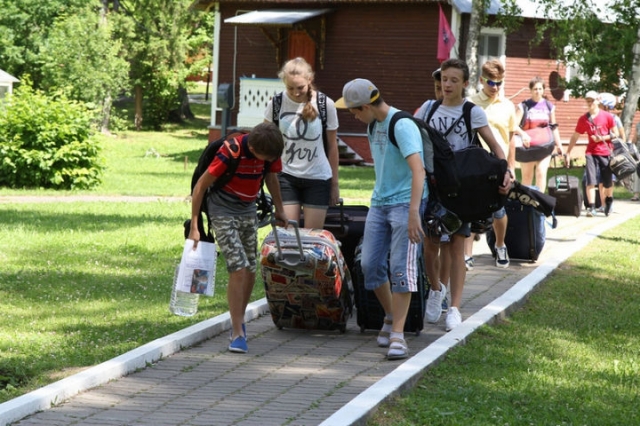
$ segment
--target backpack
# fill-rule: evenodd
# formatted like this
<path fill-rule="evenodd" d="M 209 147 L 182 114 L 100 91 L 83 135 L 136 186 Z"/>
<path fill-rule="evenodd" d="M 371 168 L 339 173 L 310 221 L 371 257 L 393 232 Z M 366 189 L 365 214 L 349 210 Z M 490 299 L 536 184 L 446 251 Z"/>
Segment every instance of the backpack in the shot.
<path fill-rule="evenodd" d="M 249 132 L 235 129 L 224 136 L 208 144 L 202 152 L 192 175 L 191 186 L 191 194 L 200 178 L 205 173 L 220 149 L 223 145 L 227 145 L 231 154 L 230 161 L 225 172 L 206 190 L 200 208 L 200 214 L 198 220 L 198 228 L 200 232 L 202 241 L 211 242 L 215 242 L 212 231 L 211 225 L 207 211 L 207 198 L 212 191 L 216 191 L 224 187 L 233 177 L 237 169 L 240 162 L 240 153 L 241 151 L 239 139 Z M 188 235 L 191 221 L 187 220 L 184 224 L 185 228 L 185 239 Z M 208 227 L 205 233 L 202 217 L 203 213 L 207 219 Z"/>
<path fill-rule="evenodd" d="M 322 129 L 323 147 L 326 155 L 328 158 L 328 140 L 326 131 L 327 125 L 327 111 L 326 94 L 317 91 L 317 96 L 316 98 L 318 110 L 322 125 Z M 277 126 L 279 126 L 279 117 L 282 104 L 283 92 L 280 92 L 272 97 L 272 122 Z"/>
<path fill-rule="evenodd" d="M 390 118 L 388 138 L 397 149 L 398 145 L 395 135 L 395 124 L 399 119 L 408 118 L 412 120 L 417 126 L 421 134 L 423 146 L 423 158 L 427 174 L 431 192 L 432 187 L 437 189 L 440 194 L 449 194 L 456 193 L 459 189 L 460 184 L 455 166 L 455 159 L 454 154 L 446 138 L 446 134 L 443 134 L 439 131 L 430 127 L 423 121 L 416 118 L 406 111 L 399 111 Z M 372 133 L 375 122 L 369 123 L 369 134 Z M 455 121 L 454 126 L 458 123 L 459 119 Z M 454 127 L 452 126 L 447 133 Z"/>
<path fill-rule="evenodd" d="M 430 193 L 447 209 L 453 212 L 464 222 L 486 220 L 494 212 L 503 207 L 506 201 L 506 196 L 499 194 L 498 189 L 502 182 L 507 169 L 507 162 L 494 156 L 481 147 L 476 135 L 469 134 L 470 140 L 479 143 L 457 151 L 452 150 L 447 140 L 446 136 L 460 120 L 464 120 L 465 112 L 444 134 L 427 125 L 424 121 L 418 119 L 405 112 L 398 112 L 391 118 L 389 126 L 389 138 L 392 144 L 397 147 L 394 132 L 395 122 L 401 118 L 411 118 L 419 127 L 423 143 L 423 152 Z M 476 105 L 466 101 L 463 111 L 469 111 Z M 370 134 L 374 126 L 370 125 Z"/>

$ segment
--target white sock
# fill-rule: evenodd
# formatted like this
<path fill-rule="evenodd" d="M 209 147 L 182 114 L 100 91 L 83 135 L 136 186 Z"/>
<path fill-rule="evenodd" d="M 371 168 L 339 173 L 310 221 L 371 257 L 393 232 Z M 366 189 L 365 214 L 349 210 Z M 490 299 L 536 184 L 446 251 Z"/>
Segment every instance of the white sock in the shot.
<path fill-rule="evenodd" d="M 389 332 L 391 332 L 392 328 L 392 324 L 390 323 L 383 322 L 382 331 Z M 388 315 L 386 315 L 385 318 L 388 322 L 392 322 L 392 316 Z"/>
<path fill-rule="evenodd" d="M 390 339 L 396 338 L 400 339 L 404 339 L 404 333 L 392 332 L 390 334 Z"/>

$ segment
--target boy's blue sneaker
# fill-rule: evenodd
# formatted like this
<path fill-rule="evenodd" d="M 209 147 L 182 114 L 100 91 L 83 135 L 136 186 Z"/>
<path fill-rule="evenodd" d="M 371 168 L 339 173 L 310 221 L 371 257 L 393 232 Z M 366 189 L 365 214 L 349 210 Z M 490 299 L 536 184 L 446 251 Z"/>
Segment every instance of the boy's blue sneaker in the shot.
<path fill-rule="evenodd" d="M 248 350 L 248 348 L 245 337 L 241 336 L 239 336 L 231 342 L 228 348 L 230 352 L 241 353 L 246 353 Z"/>
<path fill-rule="evenodd" d="M 246 340 L 248 340 L 245 323 L 243 323 L 242 326 L 242 331 L 244 336 Z M 233 330 L 232 327 L 230 330 L 229 339 L 231 342 L 231 340 L 233 336 Z"/>

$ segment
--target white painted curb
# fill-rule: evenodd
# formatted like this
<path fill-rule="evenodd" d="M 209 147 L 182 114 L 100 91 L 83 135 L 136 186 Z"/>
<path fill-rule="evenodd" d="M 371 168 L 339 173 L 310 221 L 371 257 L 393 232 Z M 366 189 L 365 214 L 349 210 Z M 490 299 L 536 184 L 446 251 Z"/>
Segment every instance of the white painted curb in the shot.
<path fill-rule="evenodd" d="M 394 396 L 412 387 L 418 381 L 425 371 L 441 360 L 448 351 L 467 339 L 478 328 L 493 321 L 496 317 L 502 317 L 522 304 L 533 289 L 563 262 L 576 252 L 583 248 L 596 237 L 606 231 L 619 225 L 640 214 L 640 208 L 620 216 L 611 216 L 603 223 L 586 232 L 578 238 L 558 257 L 547 260 L 502 295 L 470 317 L 459 326 L 438 339 L 360 394 L 319 425 L 324 426 L 365 425 L 368 417 L 373 414 L 379 405 Z"/>
<path fill-rule="evenodd" d="M 47 409 L 54 405 L 72 397 L 79 393 L 124 376 L 183 349 L 215 336 L 231 328 L 230 314 L 227 312 L 151 342 L 110 360 L 76 374 L 6 402 L 0 405 L 0 425 L 6 426 L 36 412 Z M 249 321 L 267 313 L 268 307 L 265 297 L 248 305 L 244 320 Z"/>

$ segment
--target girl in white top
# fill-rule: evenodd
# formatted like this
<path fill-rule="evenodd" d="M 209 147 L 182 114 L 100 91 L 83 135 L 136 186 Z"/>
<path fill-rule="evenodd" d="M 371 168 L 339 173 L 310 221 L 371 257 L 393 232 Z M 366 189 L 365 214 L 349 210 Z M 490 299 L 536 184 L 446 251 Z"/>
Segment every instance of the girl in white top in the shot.
<path fill-rule="evenodd" d="M 304 214 L 304 227 L 309 228 L 323 228 L 328 206 L 337 204 L 339 198 L 338 173 L 338 153 L 337 136 L 338 120 L 334 101 L 326 96 L 326 135 L 327 139 L 326 150 L 323 140 L 323 126 L 318 107 L 318 93 L 313 86 L 314 73 L 309 64 L 302 57 L 287 61 L 278 75 L 284 82 L 286 89 L 281 95 L 282 102 L 278 119 L 278 125 L 284 136 L 285 147 L 282 157 L 283 170 L 279 177 L 283 202 L 286 215 L 290 219 L 298 221 L 303 208 Z M 265 113 L 265 121 L 273 121 L 273 99 L 268 103 Z"/>

